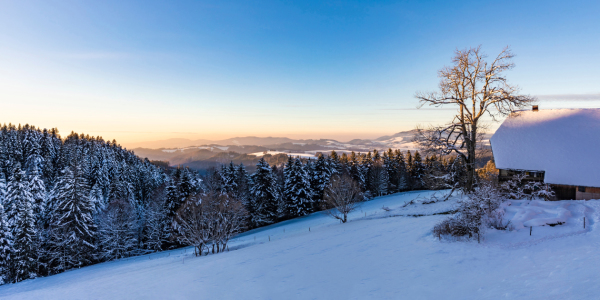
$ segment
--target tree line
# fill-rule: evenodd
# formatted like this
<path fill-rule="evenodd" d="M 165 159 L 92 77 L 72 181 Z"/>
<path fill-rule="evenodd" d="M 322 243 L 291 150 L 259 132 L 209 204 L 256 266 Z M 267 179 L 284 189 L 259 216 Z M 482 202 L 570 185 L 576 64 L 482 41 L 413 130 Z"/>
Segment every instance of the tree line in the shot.
<path fill-rule="evenodd" d="M 213 169 L 204 177 L 204 188 L 211 190 L 229 194 L 243 203 L 248 215 L 248 226 L 252 228 L 272 224 L 276 222 L 305 215 L 328 208 L 325 202 L 325 195 L 334 178 L 346 177 L 353 181 L 366 199 L 405 191 L 427 189 L 443 189 L 452 188 L 465 181 L 465 165 L 461 158 L 428 156 L 423 159 L 418 151 L 413 153 L 390 149 L 382 152 L 375 150 L 365 153 L 343 153 L 339 155 L 334 151 L 326 155 L 319 153 L 316 159 L 305 159 L 289 157 L 284 165 L 269 165 L 264 159 L 260 159 L 253 174 L 249 175 L 243 164 L 236 165 L 232 163 L 225 165 L 220 169 Z"/>
<path fill-rule="evenodd" d="M 464 162 L 454 157 L 423 157 L 417 152 L 393 150 L 338 155 L 335 151 L 312 160 L 288 157 L 286 163 L 270 165 L 261 157 L 256 166 L 256 171 L 250 174 L 243 164 L 228 164 L 202 175 L 187 168 L 169 168 L 159 167 L 123 148 L 114 141 L 72 133 L 62 139 L 56 129 L 44 130 L 27 125 L 18 127 L 10 124 L 0 128 L 0 283 L 13 283 L 27 279 L 55 274 L 71 269 L 111 260 L 184 246 L 194 246 L 197 254 L 224 251 L 230 238 L 240 232 L 329 208 L 327 200 L 333 186 L 354 188 L 353 197 L 365 199 L 408 190 L 449 188 L 459 181 L 464 171 Z M 340 182 L 339 178 L 347 178 L 351 183 Z"/>

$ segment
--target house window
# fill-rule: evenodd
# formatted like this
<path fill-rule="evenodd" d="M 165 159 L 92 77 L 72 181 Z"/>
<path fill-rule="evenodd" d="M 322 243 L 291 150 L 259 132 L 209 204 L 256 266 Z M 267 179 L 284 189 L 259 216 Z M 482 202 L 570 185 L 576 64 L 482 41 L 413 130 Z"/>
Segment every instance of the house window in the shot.
<path fill-rule="evenodd" d="M 582 186 L 578 186 L 578 191 L 581 192 L 585 192 L 585 190 L 586 188 Z"/>

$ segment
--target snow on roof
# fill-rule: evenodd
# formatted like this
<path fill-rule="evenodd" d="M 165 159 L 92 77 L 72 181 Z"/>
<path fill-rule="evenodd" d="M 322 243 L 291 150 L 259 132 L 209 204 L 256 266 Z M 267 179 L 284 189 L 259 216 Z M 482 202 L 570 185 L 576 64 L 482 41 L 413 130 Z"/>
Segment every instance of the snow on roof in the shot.
<path fill-rule="evenodd" d="M 557 109 L 555 110 L 522 111 L 511 114 L 502 124 L 490 140 L 497 169 L 503 169 L 545 171 L 545 183 L 581 186 L 600 187 L 600 109 Z"/>

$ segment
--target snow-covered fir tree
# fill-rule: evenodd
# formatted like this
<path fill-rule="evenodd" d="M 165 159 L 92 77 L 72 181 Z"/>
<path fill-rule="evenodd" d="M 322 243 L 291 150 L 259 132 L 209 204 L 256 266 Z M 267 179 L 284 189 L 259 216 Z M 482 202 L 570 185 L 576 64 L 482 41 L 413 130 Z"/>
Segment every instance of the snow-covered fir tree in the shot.
<path fill-rule="evenodd" d="M 327 162 L 327 160 L 320 152 L 317 159 L 313 164 L 310 170 L 309 176 L 311 188 L 313 192 L 313 211 L 318 210 L 321 206 L 325 189 L 329 183 L 331 176 L 331 171 Z"/>
<path fill-rule="evenodd" d="M 55 202 L 55 206 L 51 214 L 52 218 L 50 222 L 50 238 L 51 250 L 50 259 L 51 267 L 54 272 L 58 272 L 72 268 L 88 265 L 94 260 L 94 252 L 96 248 L 94 242 L 96 235 L 97 226 L 92 217 L 94 210 L 94 206 L 89 197 L 90 190 L 84 177 L 80 166 L 75 164 L 64 169 L 62 175 L 57 181 L 54 194 Z"/>
<path fill-rule="evenodd" d="M 236 169 L 232 161 L 230 164 L 226 166 L 227 165 L 223 165 L 221 170 L 222 182 L 222 191 L 225 193 L 229 193 L 234 194 L 237 189 L 236 174 Z"/>
<path fill-rule="evenodd" d="M 44 182 L 41 177 L 41 175 L 37 166 L 33 166 L 30 175 L 29 186 L 29 190 L 32 196 L 33 200 L 32 206 L 34 216 L 36 216 L 36 223 L 40 223 L 42 221 L 41 217 L 45 207 L 46 194 L 47 194 Z"/>
<path fill-rule="evenodd" d="M 13 282 L 13 270 L 12 265 L 14 257 L 14 250 L 12 242 L 13 241 L 11 231 L 8 226 L 6 219 L 6 215 L 4 209 L 0 201 L 0 285 L 3 284 Z"/>
<path fill-rule="evenodd" d="M 411 182 L 413 189 L 423 189 L 425 185 L 424 181 L 425 171 L 425 167 L 423 163 L 419 152 L 417 151 L 416 151 L 412 160 L 412 164 L 410 170 Z"/>
<path fill-rule="evenodd" d="M 0 203 L 5 203 L 5 201 L 7 193 L 7 189 L 6 180 L 4 172 L 0 170 Z"/>
<path fill-rule="evenodd" d="M 365 180 L 361 165 L 359 161 L 358 156 L 354 151 L 352 151 L 349 158 L 349 174 L 354 181 L 358 184 L 359 188 L 363 191 L 366 189 L 365 184 Z"/>
<path fill-rule="evenodd" d="M 26 191 L 18 198 L 18 210 L 17 219 L 13 229 L 14 239 L 14 257 L 12 262 L 14 270 L 14 281 L 16 282 L 37 277 L 38 261 L 38 247 L 34 213 L 33 212 L 34 200 L 31 194 Z M 25 172 L 21 172 L 21 179 L 25 176 Z"/>
<path fill-rule="evenodd" d="M 338 155 L 336 151 L 331 151 L 331 152 L 328 158 L 328 163 L 330 171 L 330 176 L 332 176 L 336 174 L 342 174 L 342 168 L 343 170 L 342 164 Z"/>
<path fill-rule="evenodd" d="M 285 206 L 287 216 L 293 218 L 305 215 L 311 212 L 312 206 L 312 192 L 308 175 L 300 159 L 296 158 L 292 162 L 288 168 L 286 168 L 286 174 L 284 190 L 286 191 Z"/>
<path fill-rule="evenodd" d="M 17 163 L 12 173 L 13 174 L 8 183 L 7 188 L 7 193 L 5 201 L 5 208 L 7 215 L 7 221 L 11 229 L 13 229 L 13 236 L 14 234 L 14 227 L 18 220 L 19 206 L 22 201 L 28 201 L 32 196 L 29 190 L 29 185 L 24 171 L 20 168 L 20 163 Z"/>
<path fill-rule="evenodd" d="M 251 177 L 251 185 L 249 190 L 251 198 L 251 207 L 252 215 L 250 216 L 252 225 L 256 227 L 271 224 L 277 221 L 279 204 L 279 196 L 276 184 L 277 184 L 276 180 L 268 163 L 262 157 L 257 164 L 257 170 Z"/>
<path fill-rule="evenodd" d="M 107 208 L 103 210 L 99 217 L 98 238 L 100 256 L 100 260 L 112 260 L 130 256 L 137 245 L 137 216 L 134 208 L 129 201 L 122 199 L 111 202 Z"/>
<path fill-rule="evenodd" d="M 178 168 L 174 173 L 173 177 L 171 179 L 166 188 L 166 196 L 165 205 L 166 215 L 168 219 L 173 219 L 177 211 L 182 203 L 181 198 L 180 190 L 181 174 L 181 170 Z"/>

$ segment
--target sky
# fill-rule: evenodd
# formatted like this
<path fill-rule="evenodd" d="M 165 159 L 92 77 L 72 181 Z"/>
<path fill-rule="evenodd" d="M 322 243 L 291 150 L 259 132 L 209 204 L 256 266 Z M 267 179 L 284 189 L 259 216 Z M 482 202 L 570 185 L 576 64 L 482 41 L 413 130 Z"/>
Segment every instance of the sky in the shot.
<path fill-rule="evenodd" d="M 570 107 L 600 107 L 600 1 L 279 1 L 275 0 L 163 1 L 52 1 L 0 1 L 0 123 L 30 124 L 43 128 L 57 127 L 64 136 L 73 131 L 113 139 L 126 146 L 137 142 L 176 138 L 217 140 L 239 136 L 284 136 L 292 138 L 333 138 L 343 141 L 355 138 L 372 138 L 431 124 L 442 124 L 450 121 L 454 109 L 417 108 L 416 91 L 435 91 L 438 84 L 437 71 L 450 63 L 455 50 L 480 45 L 490 57 L 509 45 L 516 55 L 516 67 L 507 74 L 510 83 L 518 85 L 522 93 L 538 96 L 540 109 Z"/>

